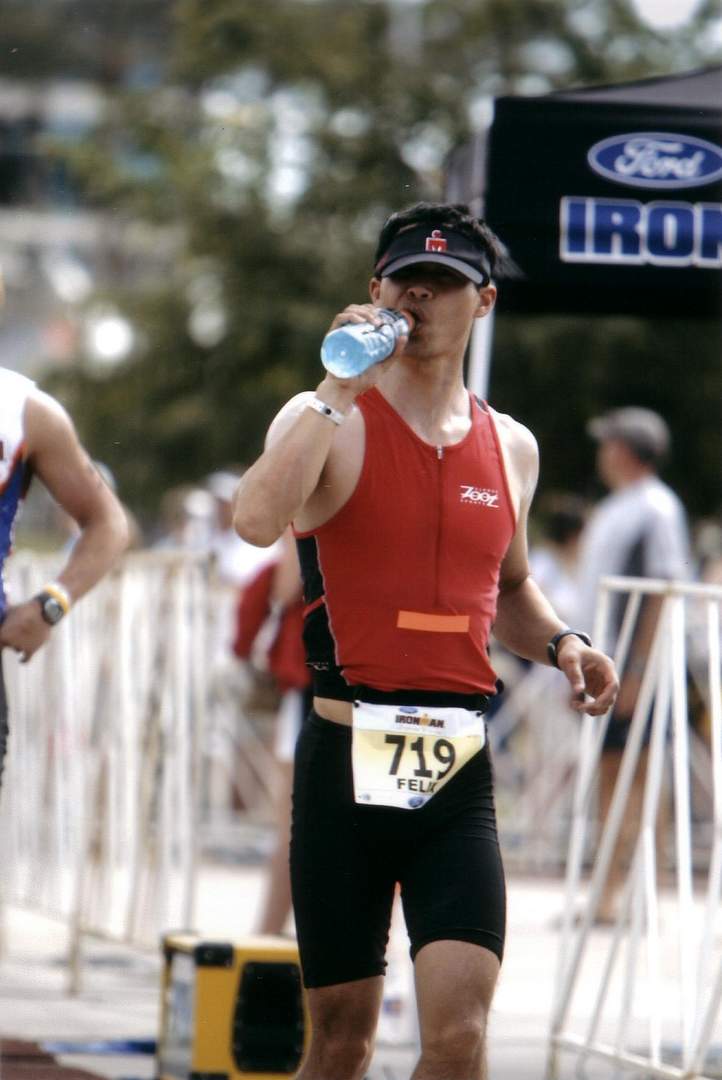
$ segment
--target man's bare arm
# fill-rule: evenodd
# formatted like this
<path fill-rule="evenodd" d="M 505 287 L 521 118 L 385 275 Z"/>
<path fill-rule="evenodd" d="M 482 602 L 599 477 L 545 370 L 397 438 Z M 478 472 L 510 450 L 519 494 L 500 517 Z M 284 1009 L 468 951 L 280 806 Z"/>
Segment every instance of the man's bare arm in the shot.
<path fill-rule="evenodd" d="M 500 590 L 493 632 L 496 639 L 516 655 L 548 665 L 547 642 L 565 626 L 531 576 L 528 558 L 527 529 L 529 512 L 538 474 L 538 455 L 535 442 L 526 432 L 510 448 L 514 456 L 522 493 L 516 531 L 501 567 Z M 575 709 L 597 715 L 605 713 L 612 705 L 618 689 L 617 677 L 611 660 L 598 650 L 589 647 L 577 636 L 569 635 L 561 639 L 557 651 L 558 664 L 569 682 L 572 696 L 571 703 Z"/>
<path fill-rule="evenodd" d="M 281 536 L 285 528 L 295 519 L 324 482 L 324 471 L 333 447 L 343 456 L 354 440 L 346 421 L 340 425 L 306 406 L 314 394 L 307 392 L 294 397 L 280 412 L 269 429 L 264 452 L 242 477 L 234 499 L 234 527 L 242 538 L 258 546 L 269 546 Z M 348 415 L 357 396 L 377 383 L 388 367 L 403 351 L 408 339 L 401 337 L 391 357 L 372 366 L 356 378 L 340 379 L 327 373 L 315 392 L 320 401 L 343 415 Z M 352 304 L 334 318 L 331 329 L 347 323 L 379 322 L 374 304 Z"/>
<path fill-rule="evenodd" d="M 38 394 L 28 401 L 25 419 L 27 456 L 32 469 L 56 501 L 78 524 L 81 533 L 57 579 L 68 591 L 73 601 L 78 600 L 104 576 L 127 546 L 129 535 L 127 518 L 119 501 L 103 480 L 79 441 L 70 417 L 55 400 L 44 394 Z"/>
<path fill-rule="evenodd" d="M 50 396 L 36 391 L 28 400 L 24 417 L 26 457 L 33 470 L 56 501 L 78 523 L 81 533 L 57 579 L 73 603 L 91 589 L 110 568 L 127 545 L 129 532 L 127 519 L 121 505 L 105 483 L 80 444 L 72 422 L 60 405 Z M 26 660 L 48 639 L 50 628 L 42 617 L 39 604 L 33 598 L 27 598 L 10 607 L 0 627 L 0 647 L 7 646 L 21 653 Z"/>
<path fill-rule="evenodd" d="M 339 426 L 308 407 L 307 402 L 314 395 L 307 391 L 291 400 L 280 412 L 269 430 L 264 451 L 254 464 L 244 473 L 234 496 L 234 527 L 242 538 L 257 546 L 270 546 L 280 537 L 317 488 L 334 440 L 341 432 Z M 353 397 L 345 401 L 342 396 L 326 391 L 321 398 L 326 404 L 344 413 L 352 405 Z"/>

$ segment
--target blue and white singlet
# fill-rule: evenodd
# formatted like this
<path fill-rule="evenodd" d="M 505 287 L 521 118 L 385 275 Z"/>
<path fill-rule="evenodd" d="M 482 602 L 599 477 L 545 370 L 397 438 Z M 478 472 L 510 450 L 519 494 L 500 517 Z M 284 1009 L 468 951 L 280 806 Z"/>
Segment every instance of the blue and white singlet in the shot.
<path fill-rule="evenodd" d="M 4 615 L 7 603 L 3 575 L 4 564 L 12 545 L 14 527 L 20 504 L 29 484 L 30 475 L 24 454 L 24 411 L 27 400 L 34 388 L 34 383 L 26 377 L 0 366 L 0 621 Z"/>

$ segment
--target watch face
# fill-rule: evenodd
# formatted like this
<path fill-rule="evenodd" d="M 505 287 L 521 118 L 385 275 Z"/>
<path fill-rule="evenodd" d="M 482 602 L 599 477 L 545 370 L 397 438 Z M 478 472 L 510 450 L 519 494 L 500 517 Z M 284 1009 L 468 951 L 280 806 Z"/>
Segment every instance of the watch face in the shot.
<path fill-rule="evenodd" d="M 60 603 L 53 596 L 46 596 L 42 602 L 42 613 L 44 618 L 49 624 L 54 625 L 60 621 L 65 613 Z"/>

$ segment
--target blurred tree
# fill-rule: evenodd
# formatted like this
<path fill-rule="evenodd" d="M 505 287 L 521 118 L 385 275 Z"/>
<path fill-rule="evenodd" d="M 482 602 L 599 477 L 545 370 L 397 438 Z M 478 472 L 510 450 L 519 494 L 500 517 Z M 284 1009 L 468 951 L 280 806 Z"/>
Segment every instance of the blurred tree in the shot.
<path fill-rule="evenodd" d="M 496 407 L 522 419 L 534 432 L 540 444 L 542 486 L 551 490 L 571 490 L 593 498 L 603 493 L 595 478 L 595 444 L 586 434 L 586 421 L 612 407 L 633 404 L 655 409 L 670 422 L 674 447 L 661 471 L 696 517 L 720 512 L 720 463 L 722 459 L 722 427 L 719 422 L 722 388 L 720 373 L 722 330 L 713 320 L 669 319 L 658 321 L 620 317 L 498 317 L 490 398 Z"/>
<path fill-rule="evenodd" d="M 101 84 L 112 86 L 124 81 L 130 65 L 141 56 L 156 65 L 160 63 L 170 27 L 171 4 L 166 0 L 3 0 L 0 24 L 0 54 L 3 58 L 2 79 L 26 79 L 34 81 L 53 78 L 88 79 Z"/>
<path fill-rule="evenodd" d="M 80 363 L 53 385 L 82 422 L 84 436 L 99 457 L 112 462 L 133 507 L 150 514 L 165 486 L 200 476 L 224 463 L 250 461 L 257 453 L 270 418 L 286 397 L 319 381 L 318 344 L 331 316 L 348 302 L 365 297 L 376 233 L 388 211 L 424 198 L 441 197 L 445 156 L 483 116 L 491 96 L 502 93 L 541 93 L 556 87 L 626 79 L 690 68 L 711 59 L 705 29 L 715 19 L 714 0 L 704 4 L 693 22 L 665 37 L 640 24 L 627 0 L 309 0 L 276 0 L 260 9 L 257 0 L 180 0 L 165 6 L 172 19 L 165 72 L 152 95 L 125 89 L 114 97 L 105 124 L 74 160 L 90 203 L 108 208 L 129 230 L 139 218 L 151 227 L 180 226 L 173 255 L 152 277 L 132 260 L 116 262 L 112 299 L 137 329 L 135 350 L 124 363 L 108 371 Z M 662 332 L 628 319 L 603 336 L 583 320 L 511 320 L 498 319 L 491 399 L 533 426 L 544 452 L 546 485 L 580 488 L 591 474 L 591 454 L 579 453 L 586 415 L 625 398 L 662 408 L 675 426 L 682 404 L 693 406 L 703 432 L 710 431 L 703 404 L 678 391 L 679 369 L 671 370 L 667 401 L 660 378 L 630 382 L 630 354 L 638 358 L 640 373 L 656 362 Z M 716 449 L 697 444 L 694 451 L 696 508 L 707 508 L 717 496 L 717 469 L 702 455 Z M 706 357 L 712 346 L 703 330 L 699 349 Z M 681 329 L 680 344 L 693 331 Z"/>

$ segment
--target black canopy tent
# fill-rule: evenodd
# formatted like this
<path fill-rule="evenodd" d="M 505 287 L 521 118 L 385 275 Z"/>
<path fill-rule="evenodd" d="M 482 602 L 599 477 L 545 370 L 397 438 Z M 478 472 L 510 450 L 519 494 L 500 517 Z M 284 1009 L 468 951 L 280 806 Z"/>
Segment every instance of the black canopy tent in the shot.
<path fill-rule="evenodd" d="M 490 130 L 454 152 L 448 162 L 446 198 L 470 203 L 502 237 L 523 275 L 504 283 L 499 305 L 502 311 L 629 314 L 657 317 L 667 315 L 719 318 L 722 311 L 722 66 L 684 74 L 623 84 L 557 92 L 540 97 L 498 97 Z"/>

